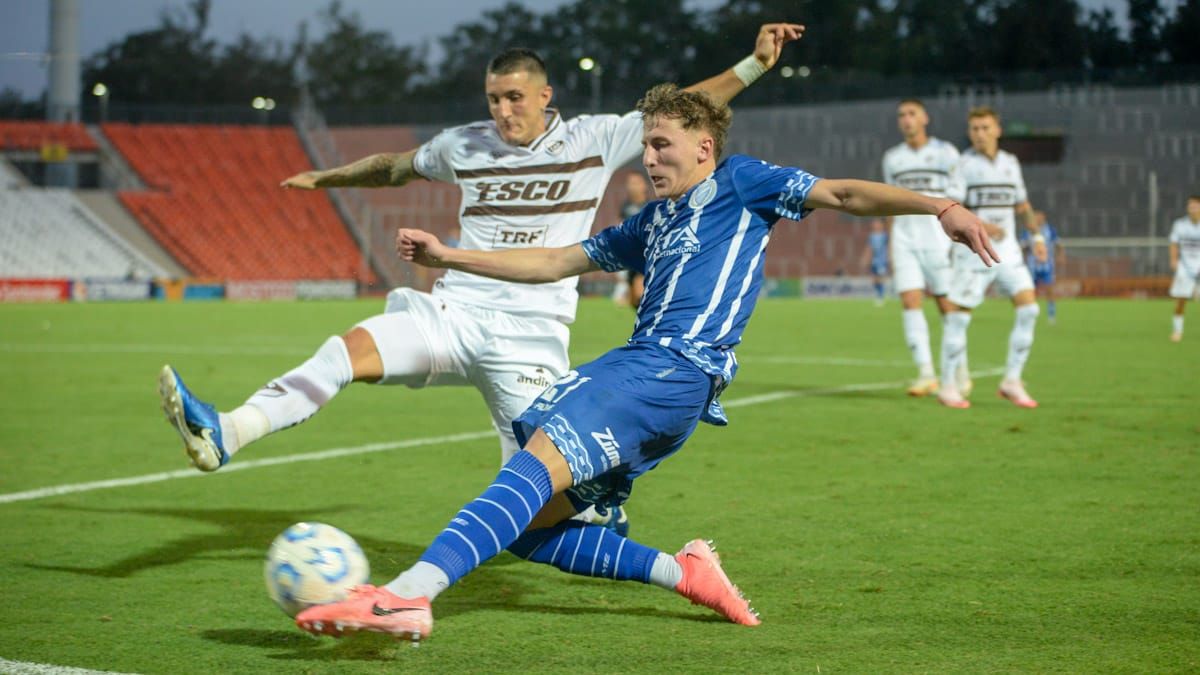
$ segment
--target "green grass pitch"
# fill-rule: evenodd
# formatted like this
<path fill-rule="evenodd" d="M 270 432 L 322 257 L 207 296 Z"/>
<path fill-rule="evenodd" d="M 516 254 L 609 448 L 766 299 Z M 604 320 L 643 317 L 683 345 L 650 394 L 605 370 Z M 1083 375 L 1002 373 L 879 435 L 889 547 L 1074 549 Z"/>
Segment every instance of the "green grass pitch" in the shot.
<path fill-rule="evenodd" d="M 764 615 L 760 628 L 737 627 L 658 588 L 569 576 L 504 554 L 444 594 L 435 605 L 435 634 L 418 650 L 370 634 L 339 642 L 304 635 L 266 598 L 261 559 L 272 537 L 294 521 L 319 520 L 344 528 L 362 543 L 380 583 L 413 561 L 450 516 L 494 476 L 500 452 L 491 437 L 404 448 L 23 500 L 0 502 L 0 659 L 122 672 L 191 673 L 466 671 L 475 672 L 1195 672 L 1200 669 L 1200 315 L 1182 344 L 1168 343 L 1170 306 L 1164 301 L 1061 302 L 1058 326 L 1040 321 L 1026 380 L 1041 409 L 1022 411 L 995 397 L 996 375 L 979 377 L 972 410 L 956 411 L 904 396 L 900 383 L 911 375 L 895 302 L 879 310 L 867 302 L 763 301 L 740 349 L 741 374 L 724 396 L 733 423 L 727 428 L 701 427 L 684 450 L 638 482 L 630 504 L 634 538 L 672 552 L 697 535 L 717 540 L 728 571 Z M 0 496 L 54 486 L 163 473 L 186 468 L 180 444 L 158 410 L 155 373 L 170 361 L 200 395 L 227 409 L 307 356 L 328 336 L 381 309 L 381 300 L 338 303 L 0 306 Z M 410 389 L 354 385 L 308 423 L 262 441 L 232 463 L 489 429 L 479 393 L 465 388 Z M 573 331 L 573 359 L 590 359 L 627 338 L 633 314 L 602 300 L 587 300 Z M 971 364 L 976 371 L 1002 366 L 1012 314 L 1007 302 L 990 301 L 971 324 Z"/>

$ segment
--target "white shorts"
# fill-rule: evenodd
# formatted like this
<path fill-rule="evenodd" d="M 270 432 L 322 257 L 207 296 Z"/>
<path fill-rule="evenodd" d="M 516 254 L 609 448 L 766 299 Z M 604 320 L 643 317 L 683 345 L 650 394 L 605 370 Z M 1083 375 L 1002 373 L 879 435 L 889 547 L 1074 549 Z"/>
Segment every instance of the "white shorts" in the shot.
<path fill-rule="evenodd" d="M 967 309 L 977 307 L 984 299 L 988 288 L 994 281 L 999 291 L 1006 296 L 1011 297 L 1023 291 L 1034 289 L 1034 284 L 1028 269 L 1019 255 L 1001 255 L 1002 262 L 991 267 L 987 267 L 978 256 L 964 246 L 956 246 L 952 251 L 949 290 L 947 297 L 954 304 Z"/>
<path fill-rule="evenodd" d="M 482 393 L 501 441 L 502 457 L 505 461 L 519 450 L 511 424 L 541 393 L 569 370 L 568 346 L 569 332 L 566 325 L 554 319 L 521 316 L 471 305 L 401 287 L 389 293 L 384 312 L 357 324 L 371 334 L 382 359 L 384 374 L 380 384 L 403 384 L 410 387 L 472 385 Z"/>
<path fill-rule="evenodd" d="M 948 289 L 950 266 L 950 247 L 918 248 L 912 245 L 896 241 L 891 248 L 894 284 L 895 292 L 900 293 L 913 290 L 924 290 L 928 288 L 931 294 L 935 296 L 947 295 Z"/>
<path fill-rule="evenodd" d="M 1200 275 L 1194 274 L 1181 262 L 1177 265 L 1175 274 L 1169 291 L 1169 295 L 1174 298 L 1185 299 L 1192 299 L 1195 295 Z"/>

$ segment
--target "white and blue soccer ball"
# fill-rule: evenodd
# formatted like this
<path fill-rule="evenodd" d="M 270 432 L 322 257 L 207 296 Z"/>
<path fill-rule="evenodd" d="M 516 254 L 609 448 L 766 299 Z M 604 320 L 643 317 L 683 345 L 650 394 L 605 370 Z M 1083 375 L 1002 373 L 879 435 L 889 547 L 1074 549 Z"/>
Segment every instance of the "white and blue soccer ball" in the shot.
<path fill-rule="evenodd" d="M 367 583 L 369 576 L 369 564 L 361 548 L 352 537 L 336 527 L 321 523 L 300 522 L 291 526 L 275 538 L 266 556 L 265 565 L 265 579 L 269 595 L 286 614 L 293 617 L 308 607 L 340 601 L 347 597 L 350 589 L 357 585 Z"/>

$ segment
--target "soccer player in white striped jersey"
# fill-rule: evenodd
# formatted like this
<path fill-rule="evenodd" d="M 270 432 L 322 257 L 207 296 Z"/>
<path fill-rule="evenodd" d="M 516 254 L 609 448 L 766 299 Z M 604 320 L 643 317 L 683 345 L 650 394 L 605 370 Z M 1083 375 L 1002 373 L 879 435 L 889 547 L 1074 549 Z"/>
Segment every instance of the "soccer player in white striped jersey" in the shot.
<path fill-rule="evenodd" d="M 173 368 L 164 365 L 158 381 L 163 408 L 197 469 L 214 472 L 250 442 L 307 420 L 351 382 L 406 385 L 413 388 L 435 385 L 472 385 L 483 395 L 500 438 L 503 461 L 519 450 L 510 422 L 568 369 L 568 325 L 574 318 L 578 298 L 575 278 L 534 286 L 515 285 L 452 270 L 439 280 L 431 294 L 400 287 L 389 294 L 384 313 L 366 319 L 343 335 L 330 337 L 307 362 L 269 382 L 235 410 L 224 414 L 192 395 Z M 491 120 L 448 129 L 420 147 L 406 152 L 373 155 L 339 168 L 301 173 L 282 182 L 284 188 L 389 187 L 420 179 L 457 183 L 462 190 L 460 247 L 467 250 L 513 249 L 571 244 L 587 236 L 611 174 L 641 153 L 641 114 L 580 116 L 566 121 L 550 106 L 553 94 L 542 59 L 528 49 L 509 49 L 492 59 L 485 74 L 485 91 Z M 803 25 L 778 23 L 761 26 L 752 55 L 720 74 L 690 87 L 725 103 L 773 66 L 785 44 L 801 37 Z"/>
<path fill-rule="evenodd" d="M 1184 314 L 1187 301 L 1195 297 L 1200 279 L 1200 194 L 1188 197 L 1186 215 L 1174 221 L 1169 237 L 1169 248 L 1170 264 L 1175 276 L 1168 294 L 1176 300 L 1171 337 L 1171 341 L 1178 342 L 1182 340 L 1184 325 Z"/>
<path fill-rule="evenodd" d="M 1016 234 L 1016 220 L 1018 215 L 1030 232 L 1034 257 L 1045 261 L 1047 252 L 1034 211 L 1029 202 L 1019 161 L 1015 156 L 998 148 L 1001 131 L 999 114 L 988 106 L 973 108 L 968 114 L 968 133 L 972 147 L 962 155 L 957 171 L 965 193 L 965 205 L 986 223 L 1001 260 L 1000 264 L 990 267 L 983 266 L 969 249 L 955 244 L 952 249 L 949 307 L 944 319 L 942 351 L 942 378 L 939 401 L 948 407 L 964 409 L 971 406 L 956 380 L 956 372 L 967 351 L 967 331 L 971 318 L 971 310 L 981 303 L 989 286 L 995 282 L 1002 293 L 1010 297 L 1015 310 L 1015 321 L 1010 336 L 1004 377 L 997 393 L 1021 408 L 1036 408 L 1038 404 L 1027 392 L 1022 381 L 1022 373 L 1034 340 L 1034 327 L 1039 313 L 1033 280 L 1024 262 Z"/>
<path fill-rule="evenodd" d="M 940 313 L 948 311 L 949 254 L 951 242 L 935 218 L 921 215 L 907 215 L 891 218 L 891 256 L 895 289 L 901 300 L 904 337 L 918 371 L 917 378 L 907 390 L 910 396 L 925 396 L 937 392 L 938 386 L 930 345 L 929 329 L 922 306 L 926 290 L 934 297 Z M 900 101 L 897 108 L 897 125 L 905 140 L 884 153 L 882 164 L 884 182 L 935 197 L 964 198 L 955 173 L 960 154 L 952 144 L 928 135 L 929 116 L 923 103 L 914 97 Z M 959 372 L 966 374 L 965 357 Z M 959 377 L 961 387 L 966 378 Z"/>

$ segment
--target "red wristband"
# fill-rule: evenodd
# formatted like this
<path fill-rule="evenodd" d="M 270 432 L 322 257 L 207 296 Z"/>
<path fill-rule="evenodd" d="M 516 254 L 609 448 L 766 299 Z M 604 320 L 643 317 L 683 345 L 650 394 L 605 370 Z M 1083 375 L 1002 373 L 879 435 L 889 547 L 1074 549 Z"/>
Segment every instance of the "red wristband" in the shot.
<path fill-rule="evenodd" d="M 948 211 L 956 206 L 960 206 L 959 202 L 954 202 L 942 210 L 937 214 L 937 219 L 940 220 L 943 215 Z"/>

